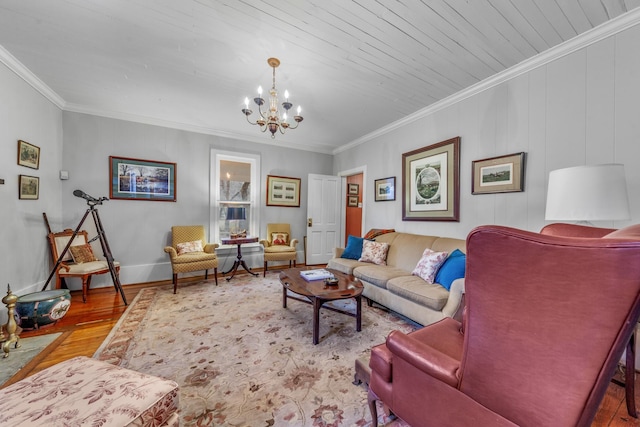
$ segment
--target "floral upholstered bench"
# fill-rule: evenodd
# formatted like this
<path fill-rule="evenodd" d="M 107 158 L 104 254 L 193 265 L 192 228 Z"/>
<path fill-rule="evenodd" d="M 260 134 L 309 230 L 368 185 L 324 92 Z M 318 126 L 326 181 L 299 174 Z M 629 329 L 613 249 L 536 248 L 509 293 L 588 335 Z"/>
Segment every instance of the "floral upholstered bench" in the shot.
<path fill-rule="evenodd" d="M 0 425 L 27 426 L 147 426 L 179 426 L 179 403 L 178 386 L 175 382 L 126 369 L 87 357 L 77 357 L 50 367 L 18 382 L 0 390 Z"/>

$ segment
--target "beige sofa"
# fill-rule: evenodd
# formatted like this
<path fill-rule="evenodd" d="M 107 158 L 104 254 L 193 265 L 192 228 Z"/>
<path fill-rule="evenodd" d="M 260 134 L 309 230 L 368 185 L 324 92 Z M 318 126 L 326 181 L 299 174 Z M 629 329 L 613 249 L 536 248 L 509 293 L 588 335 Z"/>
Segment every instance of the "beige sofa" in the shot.
<path fill-rule="evenodd" d="M 431 284 L 420 278 L 411 274 L 426 248 L 439 252 L 452 252 L 457 248 L 466 254 L 466 240 L 396 232 L 392 232 L 375 237 L 375 241 L 389 243 L 386 265 L 378 265 L 340 257 L 345 248 L 335 248 L 333 257 L 326 267 L 350 274 L 361 280 L 364 286 L 363 296 L 371 303 L 373 301 L 422 325 L 430 324 L 447 317 L 458 318 L 461 312 L 464 289 L 464 278 L 454 280 L 449 291 L 437 283 Z"/>

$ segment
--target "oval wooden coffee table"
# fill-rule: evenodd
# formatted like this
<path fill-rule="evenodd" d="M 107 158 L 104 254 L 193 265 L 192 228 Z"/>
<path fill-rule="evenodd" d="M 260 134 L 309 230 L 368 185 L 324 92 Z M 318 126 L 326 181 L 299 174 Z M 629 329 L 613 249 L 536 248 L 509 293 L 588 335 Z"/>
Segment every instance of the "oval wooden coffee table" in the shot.
<path fill-rule="evenodd" d="M 334 274 L 338 281 L 338 285 L 326 285 L 323 280 L 307 281 L 301 277 L 300 271 L 312 269 L 306 268 L 291 268 L 282 271 L 279 277 L 280 281 L 283 286 L 283 308 L 287 308 L 287 298 L 304 302 L 313 305 L 313 344 L 316 345 L 319 341 L 319 312 L 325 302 L 345 299 L 354 298 L 356 302 L 356 312 L 355 314 L 332 307 L 326 306 L 323 308 L 333 311 L 351 316 L 356 318 L 356 331 L 361 332 L 361 297 L 363 289 L 362 283 L 352 275 L 345 274 L 335 270 L 324 268 Z M 288 290 L 302 297 L 298 297 L 288 292 Z"/>

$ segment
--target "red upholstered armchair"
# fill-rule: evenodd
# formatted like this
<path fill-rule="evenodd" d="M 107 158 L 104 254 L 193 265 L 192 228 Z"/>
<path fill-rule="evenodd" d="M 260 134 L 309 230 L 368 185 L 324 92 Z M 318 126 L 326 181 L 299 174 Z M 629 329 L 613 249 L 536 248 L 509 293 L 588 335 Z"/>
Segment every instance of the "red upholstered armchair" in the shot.
<path fill-rule="evenodd" d="M 640 313 L 640 241 L 625 239 L 624 233 L 618 233 L 617 239 L 560 237 L 495 226 L 482 226 L 472 231 L 467 238 L 466 307 L 463 323 L 448 318 L 407 335 L 397 331 L 391 333 L 385 343 L 372 349 L 369 400 L 375 426 L 377 422 L 376 401 L 380 400 L 393 412 L 412 426 L 460 427 L 465 426 L 590 426 L 624 349 L 630 338 Z"/>

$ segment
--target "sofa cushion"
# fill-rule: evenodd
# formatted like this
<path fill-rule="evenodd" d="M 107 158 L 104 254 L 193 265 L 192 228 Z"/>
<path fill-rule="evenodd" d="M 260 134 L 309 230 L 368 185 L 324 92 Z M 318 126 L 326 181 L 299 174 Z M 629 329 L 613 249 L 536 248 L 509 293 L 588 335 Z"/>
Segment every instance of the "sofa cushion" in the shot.
<path fill-rule="evenodd" d="M 389 280 L 397 277 L 410 276 L 410 273 L 404 270 L 389 266 L 385 266 L 366 264 L 365 265 L 356 267 L 352 272 L 355 277 L 381 288 L 386 288 L 387 283 Z"/>
<path fill-rule="evenodd" d="M 433 283 L 437 272 L 441 265 L 446 261 L 448 254 L 447 252 L 436 252 L 428 248 L 426 248 L 423 252 L 422 256 L 411 273 L 421 278 L 431 284 Z"/>
<path fill-rule="evenodd" d="M 345 258 L 333 258 L 328 261 L 327 268 L 336 270 L 346 274 L 353 274 L 354 269 L 358 267 L 363 266 L 372 265 L 369 263 L 361 262 L 356 260 Z"/>
<path fill-rule="evenodd" d="M 345 258 L 358 260 L 361 256 L 364 238 L 354 236 L 349 234 L 348 238 L 347 245 L 344 251 L 341 256 L 341 258 Z"/>
<path fill-rule="evenodd" d="M 438 284 L 430 284 L 417 276 L 407 276 L 403 277 L 396 277 L 387 281 L 386 288 L 392 293 L 434 310 L 441 311 L 449 297 L 449 292 L 445 288 Z"/>
<path fill-rule="evenodd" d="M 453 281 L 460 278 L 464 277 L 466 265 L 466 256 L 461 250 L 455 249 L 448 257 L 442 266 L 438 270 L 434 282 L 439 284 L 449 290 Z"/>
<path fill-rule="evenodd" d="M 364 240 L 363 243 L 362 252 L 359 261 L 366 262 L 370 262 L 379 265 L 386 265 L 387 251 L 388 253 L 389 245 L 387 243 Z"/>

